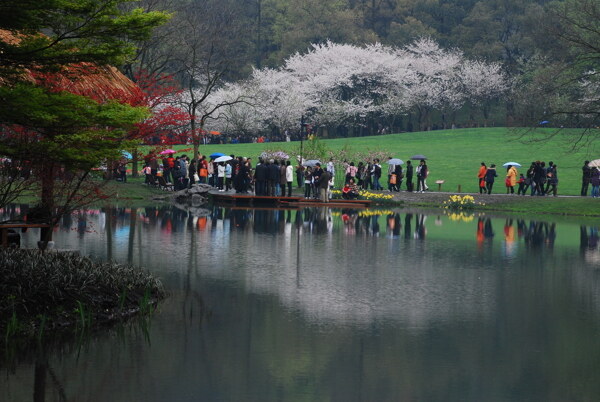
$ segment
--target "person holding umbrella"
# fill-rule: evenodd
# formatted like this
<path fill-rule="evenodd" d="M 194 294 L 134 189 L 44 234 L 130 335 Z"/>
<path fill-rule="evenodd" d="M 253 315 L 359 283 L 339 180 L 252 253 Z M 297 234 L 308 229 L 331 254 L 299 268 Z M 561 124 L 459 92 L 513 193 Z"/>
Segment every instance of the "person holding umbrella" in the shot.
<path fill-rule="evenodd" d="M 507 194 L 514 194 L 514 187 L 516 184 L 517 177 L 518 173 L 517 170 L 514 165 L 508 165 L 507 168 L 506 180 Z"/>
<path fill-rule="evenodd" d="M 427 177 L 428 173 L 428 167 L 426 164 L 425 159 L 421 159 L 419 165 L 418 167 L 417 165 L 417 192 L 419 192 L 424 193 L 426 188 L 425 185 L 425 181 Z"/>

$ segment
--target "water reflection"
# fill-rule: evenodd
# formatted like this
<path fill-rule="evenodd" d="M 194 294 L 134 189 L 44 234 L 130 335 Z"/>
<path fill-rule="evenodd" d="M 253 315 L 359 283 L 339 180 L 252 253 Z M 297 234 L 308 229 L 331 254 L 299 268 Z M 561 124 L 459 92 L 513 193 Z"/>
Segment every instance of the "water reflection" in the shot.
<path fill-rule="evenodd" d="M 366 210 L 305 208 L 296 210 L 213 208 L 201 218 L 171 207 L 150 207 L 137 209 L 109 208 L 80 212 L 62 221 L 53 238 L 61 248 L 78 248 L 85 254 L 143 265 L 161 277 L 171 295 L 151 324 L 148 341 L 139 333 L 118 342 L 110 335 L 97 337 L 78 353 L 67 348 L 40 361 L 52 368 L 67 400 L 380 400 L 592 400 L 600 391 L 600 352 L 597 335 L 600 328 L 600 282 L 597 274 L 600 263 L 597 227 L 541 220 L 471 215 L 444 216 L 420 210 Z M 30 400 L 35 362 L 11 368 L 0 381 L 0 391 L 11 400 Z M 24 244 L 34 244 L 37 237 L 34 232 L 24 234 Z M 17 206 L 6 214 L 21 212 Z"/>

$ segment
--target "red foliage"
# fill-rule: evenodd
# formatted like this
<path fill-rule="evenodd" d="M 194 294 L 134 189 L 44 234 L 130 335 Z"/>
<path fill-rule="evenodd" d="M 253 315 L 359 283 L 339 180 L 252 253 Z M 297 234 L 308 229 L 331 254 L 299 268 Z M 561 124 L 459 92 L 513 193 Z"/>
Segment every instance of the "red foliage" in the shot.
<path fill-rule="evenodd" d="M 131 138 L 141 139 L 144 143 L 166 145 L 187 143 L 189 135 L 188 127 L 191 117 L 183 108 L 174 105 L 182 91 L 177 85 L 172 75 L 151 75 L 141 71 L 135 78 L 137 84 L 143 95 L 130 98 L 130 104 L 137 106 L 147 106 L 152 112 L 152 116 L 137 125 L 137 129 L 131 133 Z"/>
<path fill-rule="evenodd" d="M 189 139 L 188 125 L 192 117 L 180 107 L 174 105 L 182 91 L 177 85 L 173 75 L 152 75 L 142 71 L 134 77 L 135 83 L 128 79 L 115 69 L 111 67 L 100 67 L 87 62 L 66 67 L 59 72 L 30 72 L 36 83 L 54 92 L 67 91 L 75 94 L 89 97 L 99 102 L 104 102 L 108 100 L 116 100 L 136 107 L 140 106 L 147 107 L 152 113 L 151 117 L 136 125 L 136 129 L 130 132 L 130 139 L 138 139 L 147 144 L 161 144 L 166 145 L 187 143 Z"/>

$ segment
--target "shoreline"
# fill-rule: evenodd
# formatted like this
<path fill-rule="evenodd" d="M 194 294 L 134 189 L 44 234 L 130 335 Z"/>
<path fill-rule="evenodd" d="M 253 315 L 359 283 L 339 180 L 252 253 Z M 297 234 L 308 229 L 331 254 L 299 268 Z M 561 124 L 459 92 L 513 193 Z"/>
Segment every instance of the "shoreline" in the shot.
<path fill-rule="evenodd" d="M 469 195 L 474 198 L 476 205 L 467 211 L 482 212 L 487 211 L 528 214 L 545 214 L 561 216 L 600 217 L 600 200 L 589 197 L 567 195 L 549 196 L 539 196 L 503 194 L 491 194 L 444 192 L 436 192 L 428 191 L 421 193 L 403 191 L 399 192 L 391 192 L 383 191 L 383 193 L 393 195 L 392 199 L 379 205 L 395 205 L 430 207 L 444 209 L 443 202 L 448 200 L 453 194 L 462 196 Z"/>

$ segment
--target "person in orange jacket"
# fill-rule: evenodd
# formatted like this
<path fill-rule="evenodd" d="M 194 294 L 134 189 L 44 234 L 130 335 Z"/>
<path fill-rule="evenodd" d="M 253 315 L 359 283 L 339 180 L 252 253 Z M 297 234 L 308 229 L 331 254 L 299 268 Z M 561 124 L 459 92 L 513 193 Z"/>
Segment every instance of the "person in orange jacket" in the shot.
<path fill-rule="evenodd" d="M 480 166 L 477 178 L 478 176 L 478 183 L 480 194 L 486 193 L 487 192 L 486 188 L 485 177 L 487 171 L 487 167 L 485 163 L 481 161 L 481 168 Z"/>

